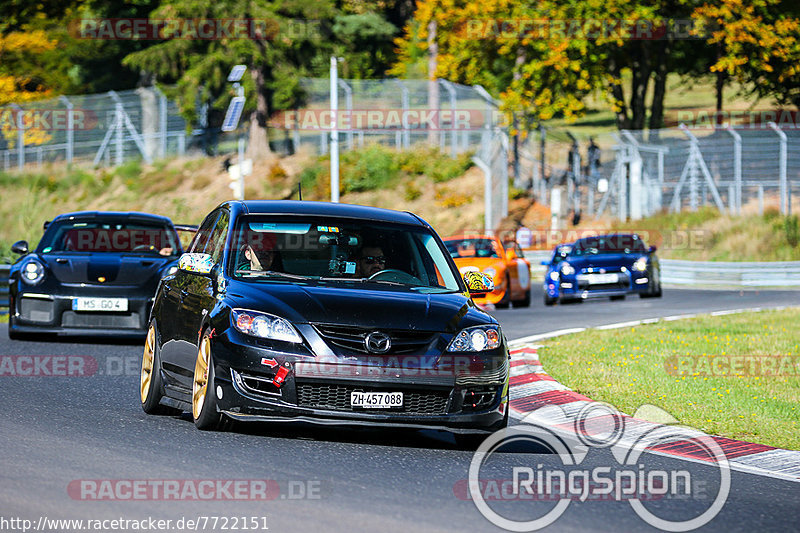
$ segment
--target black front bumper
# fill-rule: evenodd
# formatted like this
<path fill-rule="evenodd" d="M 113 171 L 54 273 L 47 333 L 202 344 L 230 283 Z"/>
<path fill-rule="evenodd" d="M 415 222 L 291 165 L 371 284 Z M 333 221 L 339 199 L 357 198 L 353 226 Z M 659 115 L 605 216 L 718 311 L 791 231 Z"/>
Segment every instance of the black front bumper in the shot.
<path fill-rule="evenodd" d="M 10 297 L 9 320 L 9 331 L 17 333 L 36 333 L 53 334 L 61 336 L 88 336 L 126 338 L 141 338 L 146 334 L 147 323 L 153 300 L 152 295 L 142 295 L 142 290 L 111 291 L 107 288 L 83 287 L 71 291 L 61 287 L 58 293 L 46 292 L 38 288 L 17 292 Z M 78 297 L 127 298 L 129 308 L 124 312 L 89 312 L 73 310 L 73 300 Z"/>
<path fill-rule="evenodd" d="M 208 393 L 215 394 L 218 409 L 233 419 L 245 421 L 262 421 L 286 423 L 308 423 L 322 425 L 439 429 L 459 433 L 486 433 L 505 427 L 508 406 L 508 365 L 462 379 L 449 372 L 421 371 L 409 372 L 409 368 L 370 367 L 339 362 L 328 365 L 318 365 L 313 357 L 286 353 L 254 345 L 251 340 L 229 331 L 212 339 L 212 352 L 215 362 L 215 390 Z M 352 391 L 371 392 L 404 392 L 404 407 L 397 409 L 358 409 L 350 407 L 350 395 Z M 269 383 L 281 365 L 290 370 L 282 385 L 277 387 Z M 263 358 L 274 359 L 280 366 L 269 368 L 260 364 Z M 507 352 L 504 345 L 501 350 L 507 362 Z"/>

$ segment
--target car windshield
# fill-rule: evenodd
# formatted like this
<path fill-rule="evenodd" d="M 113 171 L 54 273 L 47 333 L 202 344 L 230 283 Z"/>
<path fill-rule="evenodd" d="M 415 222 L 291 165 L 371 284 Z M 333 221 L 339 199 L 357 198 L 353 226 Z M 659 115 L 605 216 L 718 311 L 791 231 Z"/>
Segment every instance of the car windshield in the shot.
<path fill-rule="evenodd" d="M 235 278 L 250 282 L 294 282 L 320 284 L 332 284 L 350 288 L 357 288 L 369 284 L 382 287 L 399 287 L 420 292 L 451 292 L 460 291 L 456 275 L 445 253 L 432 232 L 422 227 L 382 223 L 369 220 L 336 219 L 317 217 L 298 217 L 249 215 L 240 217 L 234 230 L 231 252 L 229 256 L 228 272 Z"/>
<path fill-rule="evenodd" d="M 482 238 L 466 238 L 462 239 L 449 239 L 444 242 L 452 258 L 467 258 L 484 257 L 499 258 L 500 256 L 497 251 L 493 240 Z"/>
<path fill-rule="evenodd" d="M 181 252 L 177 235 L 173 229 L 168 226 L 136 222 L 105 220 L 66 221 L 53 223 L 47 229 L 38 247 L 39 253 L 104 253 L 173 256 Z"/>
<path fill-rule="evenodd" d="M 572 256 L 598 255 L 607 254 L 638 254 L 646 252 L 644 244 L 638 235 L 609 235 L 582 239 L 576 242 L 570 254 Z"/>

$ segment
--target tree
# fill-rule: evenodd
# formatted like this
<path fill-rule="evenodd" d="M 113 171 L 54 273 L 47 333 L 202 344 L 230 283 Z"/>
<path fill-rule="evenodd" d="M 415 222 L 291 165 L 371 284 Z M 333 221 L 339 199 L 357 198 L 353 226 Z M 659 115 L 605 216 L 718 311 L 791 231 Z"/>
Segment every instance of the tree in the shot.
<path fill-rule="evenodd" d="M 800 21 L 798 17 L 799 6 L 794 2 L 784 2 L 780 0 L 754 0 L 747 2 L 736 0 L 714 0 L 695 9 L 693 16 L 699 23 L 699 31 L 708 35 L 708 42 L 718 47 L 720 52 L 710 71 L 731 77 L 751 87 L 750 92 L 760 97 L 775 98 L 780 105 L 793 105 L 800 108 Z"/>
<path fill-rule="evenodd" d="M 663 119 L 667 75 L 697 63 L 696 57 L 709 52 L 689 41 L 675 39 L 671 32 L 674 19 L 687 18 L 694 0 L 608 0 L 603 2 L 579 0 L 545 0 L 528 4 L 506 0 L 488 0 L 477 3 L 464 0 L 420 0 L 413 22 L 406 25 L 404 38 L 397 40 L 400 63 L 392 69 L 398 76 L 414 71 L 425 46 L 425 22 L 434 16 L 438 23 L 439 75 L 455 81 L 480 84 L 501 97 L 506 112 L 528 119 L 528 123 L 560 116 L 572 118 L 584 114 L 586 97 L 599 92 L 605 95 L 614 110 L 618 127 L 638 129 L 661 127 Z M 652 83 L 651 102 L 646 100 Z"/>
<path fill-rule="evenodd" d="M 333 5 L 328 0 L 311 3 L 301 2 L 258 0 L 219 0 L 212 2 L 197 0 L 164 0 L 151 16 L 152 19 L 167 19 L 188 23 L 180 31 L 192 31 L 187 25 L 193 20 L 228 20 L 259 21 L 249 28 L 231 37 L 224 36 L 210 39 L 188 38 L 168 38 L 127 56 L 122 63 L 154 74 L 159 82 L 177 82 L 177 89 L 171 93 L 178 97 L 182 111 L 191 119 L 197 95 L 213 100 L 216 107 L 225 107 L 231 95 L 226 79 L 227 74 L 232 66 L 240 63 L 248 66 L 249 77 L 243 81 L 248 93 L 247 108 L 250 112 L 250 140 L 247 152 L 256 159 L 269 152 L 267 129 L 268 118 L 274 110 L 273 95 L 277 88 L 285 84 L 294 85 L 313 60 L 323 39 L 321 21 L 330 20 L 333 14 Z"/>

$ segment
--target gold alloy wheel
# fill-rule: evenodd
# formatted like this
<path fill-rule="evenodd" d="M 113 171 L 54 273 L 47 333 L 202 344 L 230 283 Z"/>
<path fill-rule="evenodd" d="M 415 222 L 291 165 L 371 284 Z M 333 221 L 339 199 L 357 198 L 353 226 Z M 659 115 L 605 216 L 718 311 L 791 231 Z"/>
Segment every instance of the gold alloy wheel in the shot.
<path fill-rule="evenodd" d="M 140 390 L 141 402 L 144 404 L 147 400 L 147 398 L 151 385 L 154 362 L 155 336 L 155 330 L 153 325 L 151 325 L 148 331 L 143 355 L 140 379 Z"/>
<path fill-rule="evenodd" d="M 210 350 L 210 342 L 209 338 L 204 336 L 201 341 L 197 356 L 194 374 L 192 397 L 192 408 L 193 416 L 195 420 L 199 418 L 203 408 L 207 392 L 208 380 L 208 369 Z"/>

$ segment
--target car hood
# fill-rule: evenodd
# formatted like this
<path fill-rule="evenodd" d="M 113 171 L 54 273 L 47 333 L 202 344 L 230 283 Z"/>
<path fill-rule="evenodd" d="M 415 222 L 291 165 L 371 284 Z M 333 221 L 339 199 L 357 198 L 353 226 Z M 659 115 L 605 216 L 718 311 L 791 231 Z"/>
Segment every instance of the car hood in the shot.
<path fill-rule="evenodd" d="M 175 258 L 156 256 L 129 256 L 101 253 L 84 254 L 42 255 L 40 258 L 55 278 L 62 283 L 99 283 L 112 286 L 144 286 L 151 285 L 155 288 L 163 268 L 168 263 L 174 262 Z M 105 278 L 101 283 L 100 278 Z"/>
<path fill-rule="evenodd" d="M 355 288 L 326 287 L 276 283 L 256 283 L 232 281 L 227 291 L 228 305 L 274 314 L 296 323 L 333 324 L 392 329 L 450 332 L 456 332 L 464 327 L 497 322 L 492 317 L 479 309 L 470 299 L 459 293 L 451 294 L 423 294 L 401 290 L 374 290 Z"/>
<path fill-rule="evenodd" d="M 630 269 L 635 261 L 645 254 L 600 254 L 577 257 L 570 257 L 566 260 L 577 270 L 588 268 L 605 268 L 625 266 L 626 268 Z"/>

